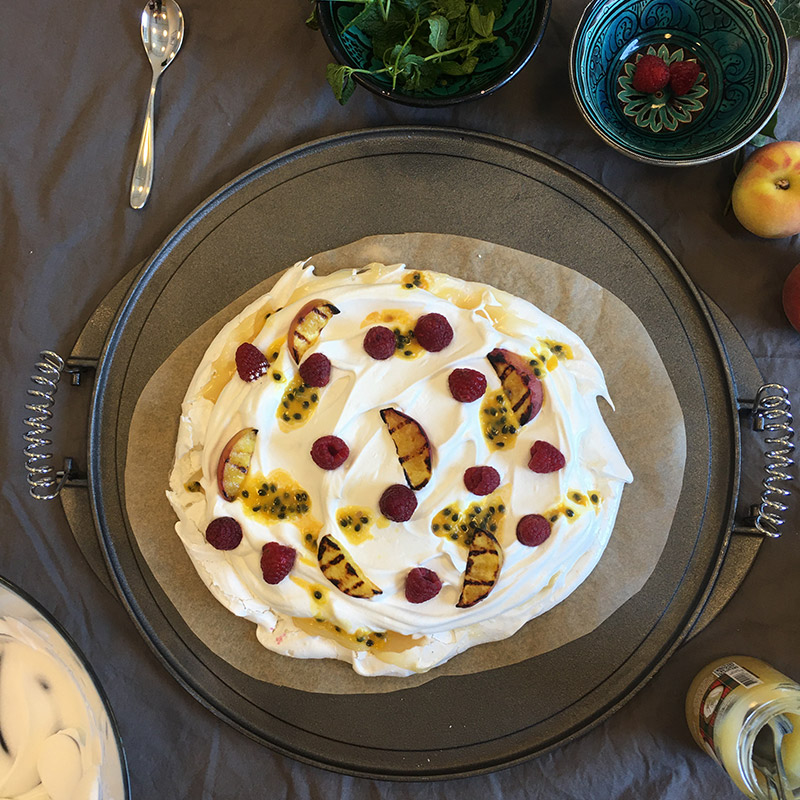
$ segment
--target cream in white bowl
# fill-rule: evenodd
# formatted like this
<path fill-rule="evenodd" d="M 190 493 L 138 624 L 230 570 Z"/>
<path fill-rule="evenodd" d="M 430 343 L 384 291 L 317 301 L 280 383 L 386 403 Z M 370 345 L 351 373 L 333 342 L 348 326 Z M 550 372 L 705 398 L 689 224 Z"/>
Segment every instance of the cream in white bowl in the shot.
<path fill-rule="evenodd" d="M 93 681 L 69 644 L 37 610 L 4 584 L 0 583 L 0 798 L 12 800 L 122 800 L 125 795 L 125 780 L 116 736 L 104 703 Z"/>
<path fill-rule="evenodd" d="M 199 575 L 222 605 L 257 624 L 259 641 L 269 649 L 295 658 L 342 658 L 363 675 L 405 675 L 428 670 L 476 644 L 503 639 L 568 596 L 593 571 L 611 535 L 624 483 L 633 479 L 599 412 L 597 397 L 609 399 L 601 369 L 579 337 L 528 302 L 483 284 L 466 282 L 439 272 L 416 272 L 403 265 L 375 265 L 318 277 L 310 264 L 300 263 L 286 271 L 268 294 L 253 303 L 220 331 L 203 358 L 185 396 L 168 496 L 179 518 L 176 528 Z M 379 514 L 379 500 L 386 487 L 406 481 L 380 410 L 392 406 L 420 423 L 432 444 L 432 477 L 415 495 L 418 505 L 409 522 L 391 523 Z M 489 407 L 504 391 L 486 354 L 498 348 L 523 356 L 539 372 L 545 395 L 541 411 L 497 449 L 484 432 Z M 458 608 L 469 548 L 443 530 L 446 509 L 456 514 L 476 506 L 504 507 L 492 520 L 502 557 L 499 577 L 486 597 L 469 608 Z M 296 399 L 283 406 L 298 369 L 285 340 L 295 314 L 311 299 L 324 299 L 338 308 L 304 357 L 323 352 L 332 364 L 330 383 L 314 393 L 313 412 L 295 423 Z M 218 489 L 217 468 L 224 445 L 240 430 L 250 427 L 259 430 L 248 474 L 251 489 L 265 484 L 265 500 L 275 499 L 270 484 L 289 489 L 289 504 L 300 494 L 310 510 L 289 520 L 253 512 L 256 496 L 226 500 Z M 453 329 L 453 341 L 440 352 L 427 352 L 415 345 L 385 360 L 374 360 L 363 348 L 364 335 L 373 324 L 412 330 L 416 319 L 431 312 L 443 315 Z M 327 581 L 316 558 L 316 543 L 325 535 L 333 536 L 381 593 L 368 599 L 349 596 Z M 264 582 L 259 564 L 263 545 L 274 541 L 298 551 L 290 574 L 275 586 Z M 448 376 L 457 367 L 480 371 L 487 380 L 486 398 L 460 404 L 449 391 Z M 420 604 L 410 603 L 404 593 L 406 574 L 415 566 L 434 570 L 444 584 L 437 596 Z M 346 441 L 351 455 L 338 470 L 321 470 L 309 457 L 313 442 L 331 434 Z M 235 350 L 249 340 L 271 360 L 268 373 L 254 381 L 241 380 L 234 367 Z M 240 524 L 244 538 L 234 550 L 217 551 L 205 540 L 206 527 L 215 517 L 232 517 Z M 550 538 L 536 548 L 520 544 L 515 533 L 519 518 L 532 513 L 554 517 Z M 502 477 L 498 490 L 487 498 L 474 496 L 464 486 L 464 470 L 477 465 L 494 467 Z M 537 475 L 528 468 L 530 446 L 541 439 L 565 454 L 564 469 Z M 370 523 L 355 532 L 362 511 Z"/>

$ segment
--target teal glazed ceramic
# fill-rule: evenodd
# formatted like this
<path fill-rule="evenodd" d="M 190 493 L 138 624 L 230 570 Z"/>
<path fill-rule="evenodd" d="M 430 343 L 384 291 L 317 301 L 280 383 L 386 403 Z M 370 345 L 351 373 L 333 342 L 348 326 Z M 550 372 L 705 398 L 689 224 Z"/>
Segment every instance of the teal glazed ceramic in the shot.
<path fill-rule="evenodd" d="M 671 166 L 705 163 L 733 152 L 755 136 L 772 117 L 786 87 L 788 64 L 787 40 L 779 18 L 767 0 L 596 0 L 586 8 L 573 37 L 570 61 L 570 75 L 574 97 L 586 121 L 609 145 L 640 161 Z M 637 61 L 646 54 L 659 56 L 669 63 L 682 60 L 698 62 L 701 74 L 689 93 L 676 97 L 668 87 L 653 94 L 637 92 L 632 83 Z"/>
<path fill-rule="evenodd" d="M 491 93 L 507 83 L 526 65 L 541 41 L 549 17 L 551 0 L 505 0 L 502 14 L 496 21 L 494 28 L 497 41 L 480 46 L 476 53 L 480 59 L 472 75 L 442 77 L 436 86 L 423 92 L 407 92 L 398 87 L 393 88 L 391 78 L 383 75 L 375 76 L 355 73 L 354 77 L 358 83 L 377 94 L 403 104 L 421 107 L 439 107 L 474 99 Z M 348 24 L 364 6 L 337 0 L 319 0 L 317 4 L 320 29 L 333 57 L 341 64 L 356 68 L 377 69 L 384 65 L 374 56 L 370 38 L 356 28 L 345 29 Z"/>

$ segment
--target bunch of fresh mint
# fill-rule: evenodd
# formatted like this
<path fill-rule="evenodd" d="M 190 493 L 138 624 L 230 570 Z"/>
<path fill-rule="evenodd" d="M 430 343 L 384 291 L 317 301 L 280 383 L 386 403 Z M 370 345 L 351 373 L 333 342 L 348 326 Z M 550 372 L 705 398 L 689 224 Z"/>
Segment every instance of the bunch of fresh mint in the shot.
<path fill-rule="evenodd" d="M 343 65 L 329 64 L 326 69 L 326 77 L 338 101 L 344 105 L 355 90 L 354 73 L 377 75 L 384 74 L 391 78 L 392 89 L 399 87 L 405 92 L 420 92 L 431 88 L 444 76 L 458 76 L 471 74 L 480 60 L 476 52 L 481 45 L 495 41 L 493 33 L 495 21 L 502 13 L 504 0 L 319 0 L 319 2 L 345 2 L 363 7 L 344 29 L 357 28 L 370 39 L 375 57 L 383 65 L 374 69 L 359 69 Z M 316 28 L 316 6 L 306 23 Z"/>

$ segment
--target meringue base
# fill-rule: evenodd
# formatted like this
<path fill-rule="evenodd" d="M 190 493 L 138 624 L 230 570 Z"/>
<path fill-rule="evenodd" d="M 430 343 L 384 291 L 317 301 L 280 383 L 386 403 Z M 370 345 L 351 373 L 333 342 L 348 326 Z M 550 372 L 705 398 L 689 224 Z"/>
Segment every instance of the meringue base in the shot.
<path fill-rule="evenodd" d="M 267 291 L 277 277 L 265 281 L 209 321 L 184 342 L 150 380 L 137 405 L 131 424 L 126 475 L 126 496 L 131 524 L 145 559 L 172 602 L 198 637 L 214 652 L 250 676 L 308 691 L 375 692 L 407 688 L 443 674 L 465 674 L 514 663 L 565 644 L 590 632 L 642 587 L 655 567 L 668 535 L 681 487 L 685 454 L 685 436 L 680 406 L 660 357 L 641 323 L 622 302 L 577 272 L 533 256 L 476 240 L 432 234 L 409 234 L 400 236 L 372 237 L 313 258 L 318 275 L 372 261 L 410 263 L 416 268 L 445 271 L 465 279 L 488 283 L 524 297 L 535 297 L 537 306 L 566 324 L 584 340 L 602 365 L 617 411 L 608 415 L 607 423 L 637 479 L 626 489 L 613 535 L 601 561 L 582 586 L 557 607 L 525 625 L 512 638 L 470 650 L 426 674 L 400 679 L 356 676 L 347 665 L 326 661 L 287 659 L 267 651 L 257 642 L 253 623 L 237 619 L 215 601 L 194 570 L 178 537 L 163 534 L 173 528 L 174 516 L 166 500 L 153 494 L 153 474 L 168 475 L 174 454 L 172 449 L 181 401 L 197 364 L 217 331 L 243 307 Z M 648 508 L 648 525 L 644 531 L 638 523 L 638 508 Z M 625 341 L 625 352 L 636 352 L 636 359 L 623 360 L 615 343 Z M 645 425 L 649 434 L 645 447 L 636 432 Z M 267 632 L 262 627 L 259 637 L 281 635 Z M 512 631 L 498 630 L 500 639 Z M 581 313 L 587 307 L 600 313 Z M 625 448 L 633 440 L 637 448 Z"/>

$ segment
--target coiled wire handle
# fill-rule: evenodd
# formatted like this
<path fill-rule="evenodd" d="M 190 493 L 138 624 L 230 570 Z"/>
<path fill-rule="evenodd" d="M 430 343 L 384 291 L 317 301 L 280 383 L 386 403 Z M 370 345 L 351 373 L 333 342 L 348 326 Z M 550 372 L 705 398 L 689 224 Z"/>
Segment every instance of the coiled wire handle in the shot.
<path fill-rule="evenodd" d="M 752 522 L 756 532 L 771 538 L 778 538 L 781 534 L 780 529 L 784 522 L 783 514 L 788 508 L 784 501 L 791 494 L 790 490 L 778 484 L 791 481 L 789 470 L 794 463 L 790 455 L 794 451 L 791 406 L 786 387 L 779 384 L 764 384 L 758 391 L 752 408 L 753 430 L 766 432 L 765 443 L 765 476 L 762 482 L 761 504 L 752 508 Z"/>
<path fill-rule="evenodd" d="M 32 415 L 25 419 L 24 423 L 29 429 L 23 436 L 26 443 L 24 453 L 30 494 L 37 499 L 47 500 L 56 498 L 69 477 L 69 469 L 56 472 L 52 465 L 52 454 L 45 449 L 52 446 L 52 442 L 47 436 L 53 428 L 48 424 L 52 416 L 52 408 L 58 384 L 65 367 L 65 361 L 53 351 L 41 351 L 40 356 L 41 360 L 35 364 L 36 373 L 30 377 L 37 388 L 28 388 L 27 393 L 33 400 L 24 406 Z"/>

